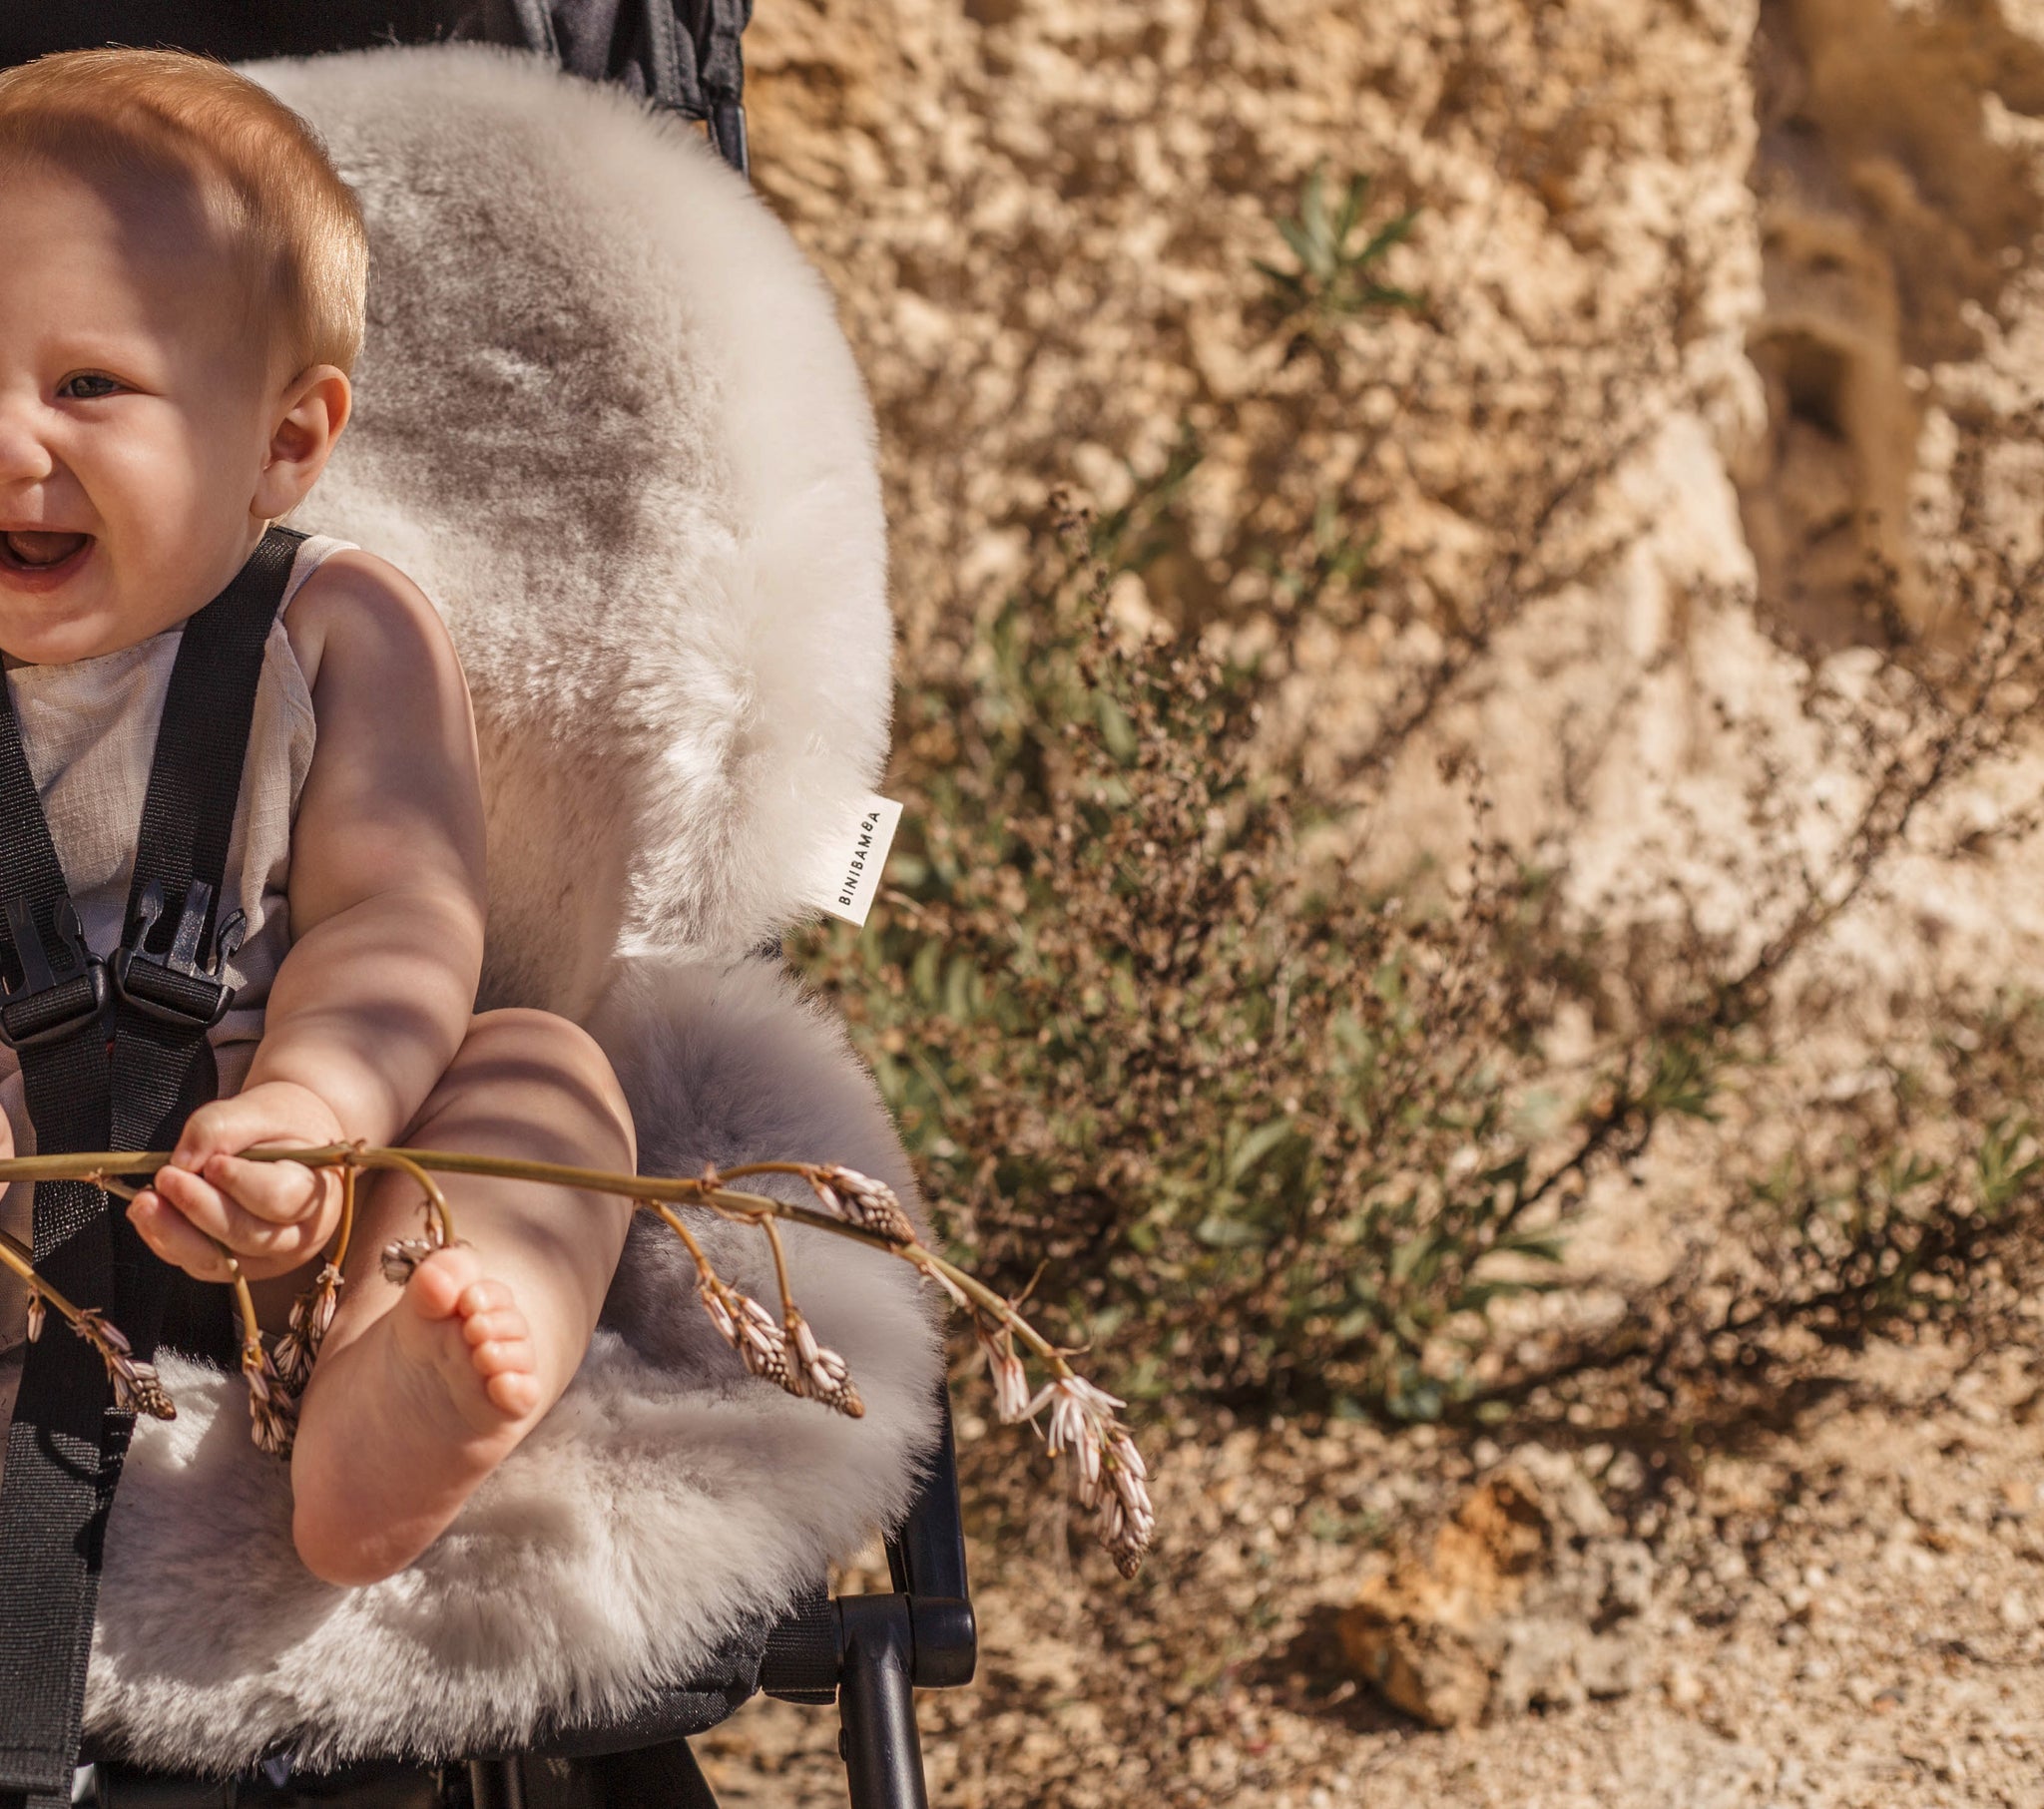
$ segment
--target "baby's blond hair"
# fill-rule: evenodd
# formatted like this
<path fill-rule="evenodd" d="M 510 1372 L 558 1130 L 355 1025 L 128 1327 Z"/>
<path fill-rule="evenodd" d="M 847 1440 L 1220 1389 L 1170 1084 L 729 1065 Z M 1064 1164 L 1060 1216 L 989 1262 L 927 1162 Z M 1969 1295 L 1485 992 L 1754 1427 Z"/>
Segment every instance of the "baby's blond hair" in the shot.
<path fill-rule="evenodd" d="M 251 316 L 295 374 L 315 364 L 330 364 L 351 373 L 363 336 L 368 246 L 358 201 L 332 167 L 316 134 L 301 118 L 256 84 L 209 58 L 172 51 L 97 49 L 55 54 L 0 73 L 0 170 L 40 162 L 92 183 L 132 189 L 137 182 L 167 184 L 191 196 L 220 227 L 222 243 L 242 278 Z"/>

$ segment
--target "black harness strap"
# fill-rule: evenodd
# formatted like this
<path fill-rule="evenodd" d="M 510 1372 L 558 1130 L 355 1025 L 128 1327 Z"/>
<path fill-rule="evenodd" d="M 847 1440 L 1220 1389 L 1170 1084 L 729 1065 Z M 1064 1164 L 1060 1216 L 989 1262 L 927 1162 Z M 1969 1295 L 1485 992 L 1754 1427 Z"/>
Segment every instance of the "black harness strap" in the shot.
<path fill-rule="evenodd" d="M 60 1331 L 29 1346 L 0 1495 L 0 1585 L 10 1596 L 0 1620 L 0 1785 L 67 1802 L 70 1772 L 55 1750 L 72 1731 L 74 1678 L 83 1685 L 104 1519 L 111 1504 L 108 1457 L 115 1475 L 126 1430 L 100 1411 L 109 1395 L 105 1371 L 89 1345 Z M 107 975 L 102 962 L 87 954 L 20 740 L 18 721 L 0 683 L 0 850 L 5 856 L 5 912 L 16 964 L 0 1023 L 21 1058 L 27 1107 L 39 1133 L 55 1146 L 89 1147 L 110 1129 L 110 1059 L 104 1033 Z M 37 1268 L 72 1299 L 90 1302 L 110 1278 L 112 1257 L 105 1194 L 83 1182 L 44 1182 L 34 1188 L 33 1252 Z"/>
<path fill-rule="evenodd" d="M 167 1148 L 218 1083 L 207 1033 L 233 1000 L 217 971 L 239 941 L 239 922 L 215 923 L 264 643 L 302 535 L 272 528 L 228 590 L 187 622 L 166 699 L 139 837 L 124 943 L 109 966 L 85 947 L 4 684 L 0 682 L 0 899 L 14 956 L 0 1029 L 17 1051 L 39 1149 Z M 0 1804 L 55 1809 L 70 1804 L 104 1534 L 134 1419 L 112 1409 L 109 1379 L 91 1347 L 56 1328 L 28 1348 L 0 1489 Z M 173 1272 L 149 1253 L 100 1189 L 74 1181 L 35 1186 L 33 1247 L 38 1269 L 75 1302 L 108 1306 L 140 1358 L 154 1355 Z"/>
<path fill-rule="evenodd" d="M 222 892 L 264 646 L 303 534 L 271 528 L 228 590 L 188 623 L 166 697 L 138 837 L 122 952 L 116 955 L 111 1148 L 169 1149 L 192 1112 L 218 1095 L 218 1076 L 208 1032 L 233 1003 L 233 993 L 216 976 L 241 943 L 244 920 L 239 910 L 220 918 Z M 211 1316 L 216 1333 L 229 1322 L 227 1296 L 170 1268 L 149 1252 L 123 1214 L 113 1214 L 118 1324 L 145 1357 L 156 1347 L 169 1310 L 181 1346 L 193 1349 L 201 1323 Z"/>

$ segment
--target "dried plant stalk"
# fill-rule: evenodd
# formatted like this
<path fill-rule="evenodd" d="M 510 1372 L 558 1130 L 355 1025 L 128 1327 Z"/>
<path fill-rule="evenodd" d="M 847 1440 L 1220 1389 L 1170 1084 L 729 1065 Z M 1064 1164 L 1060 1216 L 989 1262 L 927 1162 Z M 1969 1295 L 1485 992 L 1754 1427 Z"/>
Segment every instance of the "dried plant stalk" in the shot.
<path fill-rule="evenodd" d="M 385 1279 L 393 1285 L 401 1287 L 407 1285 L 420 1265 L 441 1246 L 428 1237 L 395 1239 L 385 1245 L 379 1255 L 380 1270 Z"/>
<path fill-rule="evenodd" d="M 849 1375 L 848 1366 L 838 1352 L 819 1345 L 803 1316 L 790 1302 L 783 1321 L 784 1336 L 797 1355 L 795 1391 L 853 1419 L 864 1417 L 864 1405 Z"/>
<path fill-rule="evenodd" d="M 716 1329 L 729 1345 L 739 1353 L 749 1372 L 770 1381 L 790 1393 L 801 1394 L 793 1367 L 788 1360 L 786 1334 L 762 1304 L 719 1278 L 702 1246 L 670 1207 L 651 1202 L 635 1202 L 662 1218 L 682 1240 L 698 1267 L 698 1293 Z"/>
<path fill-rule="evenodd" d="M 295 1411 L 326 1333 L 332 1323 L 344 1277 L 342 1266 L 352 1237 L 359 1146 L 355 1146 L 339 1162 L 341 1189 L 340 1217 L 328 1253 L 312 1283 L 294 1300 L 286 1332 L 272 1351 L 277 1385 Z"/>
<path fill-rule="evenodd" d="M 103 1360 L 114 1388 L 116 1408 L 161 1419 L 175 1418 L 175 1407 L 154 1366 L 134 1357 L 128 1338 L 97 1308 L 79 1308 L 34 1270 L 32 1253 L 13 1236 L 0 1231 L 0 1262 L 19 1276 L 30 1288 L 27 1327 L 30 1340 L 40 1338 L 48 1308 L 54 1308 L 74 1333 L 93 1345 Z M 74 1178 L 90 1178 L 90 1169 Z"/>
<path fill-rule="evenodd" d="M 840 1165 L 819 1170 L 808 1168 L 803 1173 L 827 1212 L 863 1229 L 871 1231 L 893 1244 L 906 1245 L 916 1241 L 914 1228 L 889 1187 L 857 1171 Z"/>
<path fill-rule="evenodd" d="M 451 1212 L 443 1192 L 432 1176 L 409 1152 L 392 1149 L 372 1152 L 384 1160 L 369 1162 L 370 1151 L 354 1144 L 350 1156 L 363 1165 L 395 1168 L 410 1175 L 421 1186 L 425 1228 L 422 1236 L 392 1240 L 380 1253 L 380 1266 L 385 1279 L 398 1286 L 407 1285 L 419 1265 L 437 1250 L 456 1243 Z"/>
<path fill-rule="evenodd" d="M 401 1285 L 431 1252 L 455 1242 L 453 1217 L 434 1172 L 528 1180 L 620 1195 L 656 1215 L 681 1239 L 698 1267 L 698 1295 L 717 1330 L 753 1374 L 855 1419 L 865 1411 L 842 1356 L 820 1344 L 793 1300 L 777 1220 L 802 1224 L 872 1247 L 908 1263 L 966 1310 L 988 1362 L 1001 1423 L 1036 1422 L 1047 1407 L 1049 1427 L 1038 1429 L 1052 1457 L 1066 1457 L 1070 1493 L 1097 1518 L 1100 1540 L 1125 1578 L 1135 1576 L 1154 1535 L 1155 1518 L 1142 1459 L 1118 1412 L 1126 1403 L 1087 1382 L 1008 1300 L 921 1243 L 897 1196 L 885 1183 L 841 1165 L 771 1161 L 674 1179 L 439 1150 L 384 1148 L 354 1144 L 246 1151 L 248 1159 L 291 1161 L 343 1171 L 343 1219 L 317 1281 L 301 1296 L 275 1358 L 264 1349 L 238 1265 L 232 1270 L 244 1324 L 243 1368 L 249 1381 L 256 1442 L 266 1451 L 288 1453 L 295 1422 L 295 1403 L 332 1313 L 352 1217 L 354 1176 L 361 1170 L 399 1170 L 420 1184 L 425 1222 L 423 1236 L 393 1240 L 380 1254 L 384 1274 Z M 760 1228 L 768 1242 L 781 1300 L 781 1318 L 722 1278 L 675 1207 L 687 1203 Z M 133 1361 L 121 1336 L 97 1313 L 72 1307 L 37 1277 L 27 1252 L 0 1233 L 0 1259 L 28 1281 L 38 1325 L 44 1298 L 103 1350 L 120 1391 L 172 1411 L 152 1368 Z M 0 1160 L 0 1181 L 90 1177 L 107 1186 L 111 1174 L 152 1171 L 170 1158 L 162 1153 L 104 1152 Z M 737 1188 L 731 1183 L 765 1173 L 799 1176 L 817 1199 L 812 1208 Z M 1049 1380 L 1032 1395 L 1019 1345 L 1049 1372 Z"/>
<path fill-rule="evenodd" d="M 279 1458 L 289 1456 L 295 1433 L 295 1397 L 282 1383 L 269 1351 L 265 1348 L 247 1282 L 235 1254 L 214 1240 L 228 1264 L 242 1328 L 241 1364 L 249 1393 L 253 1440 L 260 1451 Z"/>

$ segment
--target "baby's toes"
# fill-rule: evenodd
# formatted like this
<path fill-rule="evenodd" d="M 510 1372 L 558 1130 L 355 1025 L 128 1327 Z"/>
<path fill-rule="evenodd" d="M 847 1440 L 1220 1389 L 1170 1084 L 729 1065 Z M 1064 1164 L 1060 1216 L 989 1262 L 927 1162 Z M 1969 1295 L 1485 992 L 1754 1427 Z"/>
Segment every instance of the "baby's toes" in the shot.
<path fill-rule="evenodd" d="M 463 1333 L 475 1373 L 483 1380 L 486 1393 L 499 1411 L 520 1418 L 539 1404 L 535 1355 L 530 1340 L 530 1327 L 508 1286 L 500 1281 L 484 1279 L 472 1283 L 461 1295 L 459 1305 L 464 1316 Z"/>
<path fill-rule="evenodd" d="M 494 1405 L 509 1416 L 522 1417 L 538 1406 L 539 1388 L 533 1349 L 528 1339 L 522 1336 L 514 1339 L 490 1339 L 474 1346 L 470 1356 L 477 1374 L 484 1379 L 485 1390 Z"/>
<path fill-rule="evenodd" d="M 464 1321 L 463 1334 L 470 1347 L 479 1347 L 485 1343 L 528 1339 L 529 1327 L 523 1315 L 515 1306 L 506 1305 L 470 1313 Z"/>
<path fill-rule="evenodd" d="M 444 1320 L 462 1309 L 464 1298 L 479 1286 L 501 1285 L 477 1282 L 480 1263 L 474 1250 L 456 1244 L 436 1251 L 419 1264 L 404 1288 L 405 1301 L 422 1320 Z"/>

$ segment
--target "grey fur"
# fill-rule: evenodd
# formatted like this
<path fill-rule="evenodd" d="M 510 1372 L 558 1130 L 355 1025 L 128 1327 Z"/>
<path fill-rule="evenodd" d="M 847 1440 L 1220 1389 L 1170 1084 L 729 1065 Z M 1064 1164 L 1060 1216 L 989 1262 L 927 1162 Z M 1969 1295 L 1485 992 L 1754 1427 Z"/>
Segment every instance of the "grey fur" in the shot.
<path fill-rule="evenodd" d="M 772 1156 L 841 1160 L 888 1180 L 918 1212 L 910 1171 L 872 1084 L 836 1026 L 750 949 L 796 914 L 818 841 L 874 783 L 885 750 L 890 643 L 872 419 L 824 287 L 766 210 L 694 136 L 631 102 L 509 54 L 445 46 L 258 66 L 255 72 L 316 124 L 366 204 L 373 243 L 372 319 L 355 420 L 301 525 L 343 535 L 394 559 L 444 610 L 475 694 L 491 813 L 491 923 L 485 1002 L 543 1004 L 591 1025 L 631 1096 L 648 1172 Z M 795 1293 L 822 1339 L 847 1357 L 868 1411 L 854 1423 L 749 1378 L 707 1325 L 677 1240 L 641 1222 L 589 1355 L 566 1396 L 415 1566 L 369 1589 L 320 1584 L 294 1558 L 285 1472 L 252 1448 L 239 1379 L 167 1363 L 180 1419 L 140 1429 L 112 1523 L 87 1709 L 89 1732 L 151 1766 L 225 1770 L 290 1740 L 314 1763 L 395 1749 L 445 1756 L 519 1741 L 550 1715 L 620 1708 L 655 1680 L 686 1677 L 736 1624 L 778 1607 L 906 1509 L 942 1382 L 936 1310 L 904 1264 L 815 1233 L 789 1236 Z M 758 1234 L 711 1222 L 704 1236 L 730 1277 L 773 1299 Z"/>

